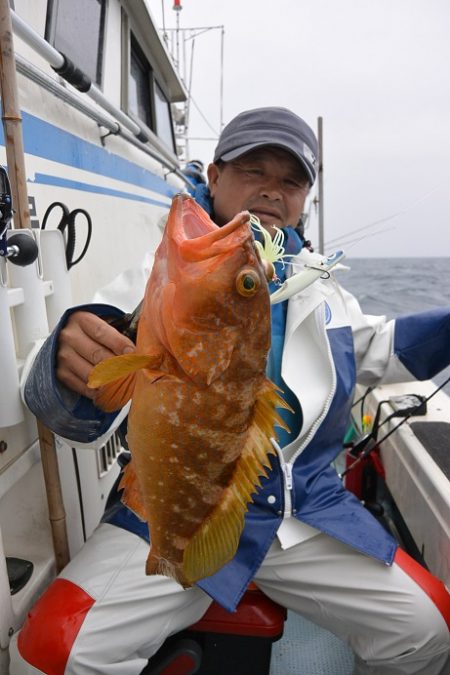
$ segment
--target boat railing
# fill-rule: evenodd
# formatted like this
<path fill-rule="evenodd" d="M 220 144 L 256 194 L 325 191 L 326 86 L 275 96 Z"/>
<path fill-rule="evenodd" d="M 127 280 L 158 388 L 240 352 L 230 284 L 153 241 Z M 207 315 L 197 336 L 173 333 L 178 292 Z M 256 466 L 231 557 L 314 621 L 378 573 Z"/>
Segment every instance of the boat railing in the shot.
<path fill-rule="evenodd" d="M 190 182 L 180 170 L 177 162 L 164 153 L 156 136 L 151 130 L 146 129 L 112 103 L 107 98 L 76 65 L 71 62 L 60 52 L 51 45 L 11 9 L 11 19 L 14 32 L 20 38 L 52 67 L 59 75 L 79 92 L 84 93 L 102 109 L 106 111 L 113 119 L 105 115 L 99 110 L 82 101 L 78 93 L 72 92 L 19 54 L 15 53 L 18 71 L 44 88 L 57 97 L 63 100 L 108 130 L 109 134 L 119 135 L 161 163 L 170 173 L 174 173 L 188 185 L 192 186 Z"/>

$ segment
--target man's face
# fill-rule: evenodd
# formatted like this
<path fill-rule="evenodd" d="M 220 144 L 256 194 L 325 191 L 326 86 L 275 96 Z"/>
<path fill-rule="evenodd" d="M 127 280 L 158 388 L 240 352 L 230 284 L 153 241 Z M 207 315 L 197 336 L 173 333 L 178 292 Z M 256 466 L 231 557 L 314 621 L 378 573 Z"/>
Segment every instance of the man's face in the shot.
<path fill-rule="evenodd" d="M 263 226 L 271 233 L 272 226 L 283 227 L 288 225 L 296 226 L 303 211 L 305 200 L 309 191 L 309 185 L 306 176 L 297 160 L 288 152 L 276 147 L 267 147 L 248 152 L 237 159 L 225 163 L 220 166 L 211 163 L 208 168 L 209 189 L 214 203 L 215 222 L 221 226 L 227 223 L 240 211 L 247 210 L 259 218 Z"/>

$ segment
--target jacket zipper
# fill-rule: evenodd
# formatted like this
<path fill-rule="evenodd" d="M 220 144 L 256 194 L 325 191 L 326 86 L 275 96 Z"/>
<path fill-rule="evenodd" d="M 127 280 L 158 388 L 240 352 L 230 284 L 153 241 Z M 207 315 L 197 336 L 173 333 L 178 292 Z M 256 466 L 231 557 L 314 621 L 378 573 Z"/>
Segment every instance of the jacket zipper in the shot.
<path fill-rule="evenodd" d="M 285 462 L 282 451 L 276 443 L 284 478 L 285 496 L 285 508 L 284 517 L 289 517 L 296 512 L 293 502 L 293 466 L 297 458 L 312 439 L 325 418 L 327 414 L 336 390 L 336 374 L 330 345 L 326 334 L 325 321 L 325 308 L 323 304 L 322 312 L 323 320 L 319 327 L 324 337 L 327 348 L 327 352 L 332 374 L 332 385 L 322 412 L 310 429 L 306 437 L 289 462 Z"/>
<path fill-rule="evenodd" d="M 290 491 L 291 491 L 293 486 L 293 482 L 292 471 L 293 468 L 291 463 L 282 463 L 282 468 L 285 480 L 285 485 L 289 492 Z"/>

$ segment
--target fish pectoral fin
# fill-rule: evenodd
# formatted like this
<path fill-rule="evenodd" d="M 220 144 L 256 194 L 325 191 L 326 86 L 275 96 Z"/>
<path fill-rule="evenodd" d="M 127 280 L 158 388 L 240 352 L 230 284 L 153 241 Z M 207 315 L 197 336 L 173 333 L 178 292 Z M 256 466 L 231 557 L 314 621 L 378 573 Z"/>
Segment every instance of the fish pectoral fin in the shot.
<path fill-rule="evenodd" d="M 89 377 L 88 386 L 92 388 L 103 386 L 126 376 L 143 368 L 150 368 L 160 365 L 161 359 L 159 355 L 156 357 L 152 355 L 141 355 L 133 353 L 112 357 L 101 362 L 95 366 Z"/>
<path fill-rule="evenodd" d="M 132 511 L 137 515 L 140 520 L 147 521 L 148 519 L 135 469 L 135 463 L 132 459 L 123 469 L 122 477 L 118 488 L 119 490 L 123 489 L 123 493 L 120 500 Z"/>
<path fill-rule="evenodd" d="M 95 404 L 104 411 L 110 412 L 120 409 L 132 398 L 135 382 L 136 372 L 144 368 L 148 369 L 159 367 L 162 357 L 151 355 L 127 354 L 106 359 L 94 367 L 89 377 L 88 384 L 89 388 L 101 388 L 95 397 Z M 157 370 L 150 370 L 155 380 L 164 374 Z"/>
<path fill-rule="evenodd" d="M 95 406 L 106 412 L 113 412 L 122 408 L 130 401 L 134 390 L 136 374 L 132 373 L 124 378 L 121 378 L 101 387 L 96 393 L 94 397 Z"/>

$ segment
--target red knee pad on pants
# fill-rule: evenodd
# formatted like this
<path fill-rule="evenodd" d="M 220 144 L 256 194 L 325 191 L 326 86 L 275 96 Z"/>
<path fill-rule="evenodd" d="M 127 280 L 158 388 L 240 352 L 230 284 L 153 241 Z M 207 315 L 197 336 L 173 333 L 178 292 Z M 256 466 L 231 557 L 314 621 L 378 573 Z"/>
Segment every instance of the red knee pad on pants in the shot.
<path fill-rule="evenodd" d="M 394 560 L 403 570 L 407 574 L 419 585 L 430 598 L 436 606 L 442 615 L 450 631 L 450 595 L 442 581 L 439 580 L 412 558 L 403 550 L 398 547 Z"/>
<path fill-rule="evenodd" d="M 63 675 L 68 658 L 74 642 L 88 611 L 94 603 L 94 599 L 78 586 L 65 579 L 56 579 L 34 606 L 30 612 L 18 637 L 18 649 L 23 659 L 33 666 L 49 675 Z"/>

